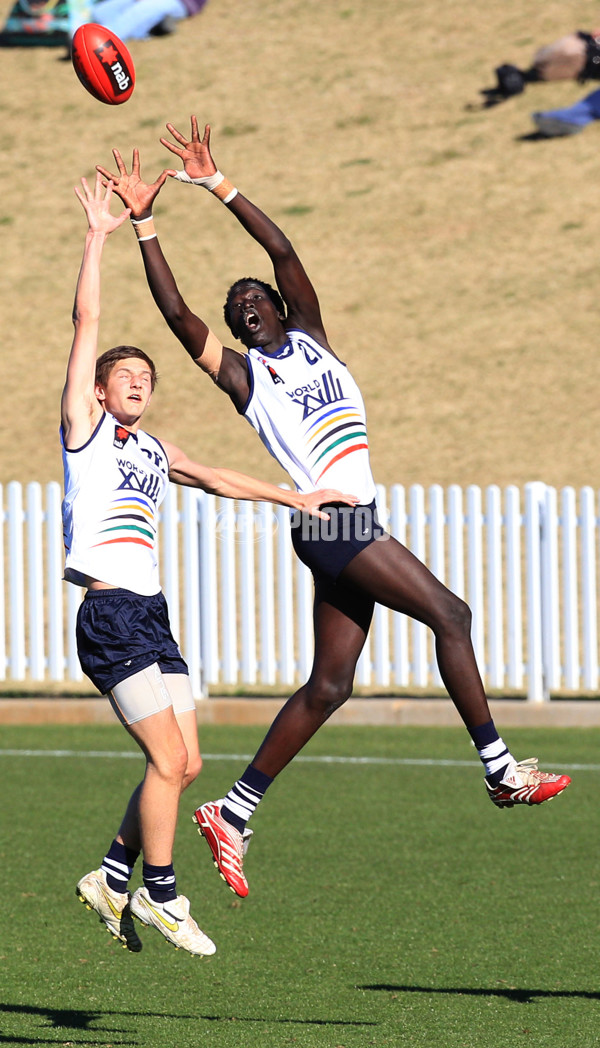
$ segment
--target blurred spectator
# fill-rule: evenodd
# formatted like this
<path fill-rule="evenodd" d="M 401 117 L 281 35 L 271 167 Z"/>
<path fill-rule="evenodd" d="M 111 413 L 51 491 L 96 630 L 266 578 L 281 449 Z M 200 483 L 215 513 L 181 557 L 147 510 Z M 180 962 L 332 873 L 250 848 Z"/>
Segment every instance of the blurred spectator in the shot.
<path fill-rule="evenodd" d="M 556 137 L 568 135 L 580 132 L 589 124 L 600 119 L 600 89 L 597 89 L 571 106 L 560 109 L 533 113 L 532 118 L 537 130 L 546 137 Z"/>
<path fill-rule="evenodd" d="M 42 46 L 58 46 L 68 44 L 73 31 L 81 22 L 89 20 L 89 4 L 83 0 L 72 2 L 68 0 L 15 0 L 0 34 L 0 47 Z"/>
<path fill-rule="evenodd" d="M 532 64 L 528 70 L 522 70 L 511 64 L 500 65 L 495 71 L 497 82 L 496 87 L 482 91 L 486 99 L 485 104 L 491 106 L 523 92 L 527 84 L 560 80 L 574 80 L 582 84 L 589 80 L 600 80 L 600 28 L 589 33 L 581 31 L 575 32 L 561 38 L 554 43 L 542 47 L 535 53 Z"/>
<path fill-rule="evenodd" d="M 590 33 L 582 31 L 573 32 L 548 45 L 543 46 L 535 54 L 531 65 L 526 71 L 507 63 L 497 67 L 495 71 L 497 82 L 493 88 L 482 90 L 484 107 L 490 107 L 523 92 L 528 84 L 564 80 L 573 80 L 582 84 L 589 80 L 600 80 L 600 27 Z M 600 119 L 600 89 L 597 89 L 573 105 L 561 109 L 533 112 L 532 118 L 538 132 L 545 137 L 557 137 L 577 133 L 593 121 Z"/>
<path fill-rule="evenodd" d="M 197 14 L 204 6 L 207 0 L 100 0 L 92 6 L 90 19 L 110 29 L 122 40 L 133 39 L 143 39 L 149 36 L 160 36 L 175 32 L 179 21 Z"/>

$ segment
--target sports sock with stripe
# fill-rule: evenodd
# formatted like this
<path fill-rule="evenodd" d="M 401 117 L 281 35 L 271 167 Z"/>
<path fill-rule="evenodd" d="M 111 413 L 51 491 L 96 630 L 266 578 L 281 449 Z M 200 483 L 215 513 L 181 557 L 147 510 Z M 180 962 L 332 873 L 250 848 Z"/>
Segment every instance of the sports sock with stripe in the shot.
<path fill-rule="evenodd" d="M 497 786 L 501 781 L 508 765 L 515 760 L 503 740 L 498 734 L 493 719 L 483 725 L 468 730 L 485 769 L 485 776 L 490 785 Z"/>
<path fill-rule="evenodd" d="M 163 903 L 177 899 L 176 882 L 175 873 L 172 864 L 164 866 L 158 866 L 150 864 L 143 861 L 143 882 L 152 900 L 158 903 Z"/>
<path fill-rule="evenodd" d="M 255 810 L 273 779 L 258 770 L 251 763 L 225 797 L 221 809 L 221 816 L 241 833 L 242 833 L 248 820 Z"/>
<path fill-rule="evenodd" d="M 131 877 L 135 863 L 140 852 L 134 851 L 115 839 L 105 857 L 100 869 L 105 873 L 108 886 L 114 891 L 123 894 L 128 890 L 128 882 Z"/>

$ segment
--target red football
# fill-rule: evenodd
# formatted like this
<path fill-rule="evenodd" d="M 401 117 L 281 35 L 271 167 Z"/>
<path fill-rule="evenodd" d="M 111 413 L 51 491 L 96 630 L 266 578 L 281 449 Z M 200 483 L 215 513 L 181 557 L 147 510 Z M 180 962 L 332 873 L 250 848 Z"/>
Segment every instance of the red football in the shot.
<path fill-rule="evenodd" d="M 107 28 L 95 23 L 85 23 L 77 29 L 72 39 L 71 52 L 72 63 L 79 79 L 90 94 L 99 101 L 111 105 L 118 105 L 128 100 L 133 91 L 135 83 L 135 72 L 133 62 L 129 51 L 118 37 Z"/>

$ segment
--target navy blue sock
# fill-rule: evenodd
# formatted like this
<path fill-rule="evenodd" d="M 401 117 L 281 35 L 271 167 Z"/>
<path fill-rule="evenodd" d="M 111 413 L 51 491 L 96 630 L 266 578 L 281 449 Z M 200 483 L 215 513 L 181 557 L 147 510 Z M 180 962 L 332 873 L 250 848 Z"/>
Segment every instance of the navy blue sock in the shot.
<path fill-rule="evenodd" d="M 221 809 L 222 817 L 242 834 L 248 820 L 255 810 L 273 779 L 250 764 L 228 793 L 223 802 Z"/>
<path fill-rule="evenodd" d="M 496 730 L 493 719 L 483 725 L 468 729 L 474 744 L 477 748 L 480 759 L 484 766 L 487 781 L 494 786 L 500 783 L 507 767 L 514 759 L 505 743 Z"/>
<path fill-rule="evenodd" d="M 483 725 L 468 729 L 474 744 L 478 750 L 483 748 L 491 744 L 497 740 L 499 736 L 493 720 L 490 720 Z"/>
<path fill-rule="evenodd" d="M 112 843 L 109 850 L 104 859 L 101 868 L 105 874 L 108 886 L 114 891 L 122 894 L 127 891 L 129 880 L 132 874 L 135 863 L 139 855 L 139 851 L 134 851 L 115 839 Z"/>
<path fill-rule="evenodd" d="M 177 896 L 175 875 L 172 863 L 166 866 L 157 866 L 149 864 L 143 861 L 143 882 L 152 900 L 159 903 L 175 900 Z"/>

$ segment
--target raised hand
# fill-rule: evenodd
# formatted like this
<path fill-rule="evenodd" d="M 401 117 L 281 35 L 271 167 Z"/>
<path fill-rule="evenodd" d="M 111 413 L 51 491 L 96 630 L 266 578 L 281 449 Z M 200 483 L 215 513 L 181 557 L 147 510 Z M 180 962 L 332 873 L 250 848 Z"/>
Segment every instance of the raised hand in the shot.
<path fill-rule="evenodd" d="M 120 153 L 116 148 L 112 150 L 119 173 L 116 176 L 100 165 L 96 165 L 96 170 L 106 180 L 103 184 L 107 186 L 111 185 L 113 190 L 130 210 L 132 217 L 137 218 L 152 210 L 153 203 L 160 190 L 169 176 L 174 176 L 175 171 L 171 169 L 163 170 L 154 183 L 150 184 L 144 182 L 141 177 L 140 170 L 139 150 L 133 149 L 132 169 L 129 175 Z"/>
<path fill-rule="evenodd" d="M 159 142 L 182 160 L 186 174 L 191 178 L 199 178 L 214 174 L 217 169 L 210 152 L 210 126 L 206 124 L 202 140 L 199 136 L 197 117 L 191 115 L 191 125 L 192 137 L 189 141 L 169 123 L 165 126 L 179 145 L 161 137 Z M 169 170 L 168 174 L 176 174 Z"/>
<path fill-rule="evenodd" d="M 101 174 L 97 173 L 93 193 L 85 177 L 81 177 L 82 190 L 75 186 L 75 192 L 85 211 L 91 231 L 104 233 L 108 235 L 121 225 L 129 216 L 131 209 L 127 208 L 116 218 L 112 216 L 109 209 L 113 190 L 112 184 L 108 183 L 104 192 Z"/>

